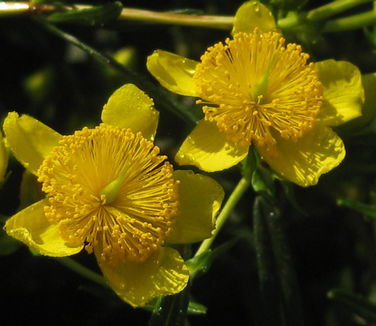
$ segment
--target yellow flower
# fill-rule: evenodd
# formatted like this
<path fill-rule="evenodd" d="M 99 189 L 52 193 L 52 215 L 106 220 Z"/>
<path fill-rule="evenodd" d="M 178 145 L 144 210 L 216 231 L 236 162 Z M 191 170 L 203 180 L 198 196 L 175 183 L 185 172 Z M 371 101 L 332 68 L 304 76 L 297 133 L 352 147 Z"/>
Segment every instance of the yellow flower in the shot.
<path fill-rule="evenodd" d="M 266 7 L 255 1 L 250 1 L 241 6 L 235 16 L 233 33 L 234 37 L 209 47 L 198 62 L 164 51 L 158 50 L 148 57 L 147 64 L 148 69 L 161 84 L 171 91 L 182 95 L 199 97 L 198 103 L 203 105 L 204 119 L 200 121 L 183 143 L 178 151 L 175 159 L 179 164 L 194 165 L 205 171 L 211 172 L 225 169 L 235 165 L 244 159 L 251 145 L 255 146 L 265 161 L 284 178 L 302 186 L 316 185 L 320 176 L 337 166 L 345 157 L 345 150 L 343 142 L 331 128 L 337 126 L 361 115 L 361 108 L 364 98 L 361 75 L 357 67 L 346 61 L 327 60 L 308 64 L 308 54 L 304 53 L 299 45 L 286 42 L 282 35 L 277 31 L 274 19 Z"/>
<path fill-rule="evenodd" d="M 150 140 L 154 138 L 158 121 L 158 113 L 153 107 L 153 100 L 132 84 L 127 84 L 116 91 L 109 99 L 102 112 L 102 124 L 91 129 L 85 127 L 72 135 L 62 136 L 34 118 L 10 112 L 4 122 L 4 130 L 9 147 L 16 158 L 31 172 L 37 176 L 47 197 L 17 213 L 6 222 L 5 229 L 8 234 L 44 255 L 58 257 L 73 255 L 85 248 L 88 253 L 94 252 L 100 267 L 109 284 L 120 297 L 133 306 L 142 306 L 154 297 L 178 293 L 184 289 L 188 281 L 189 273 L 183 259 L 175 248 L 163 245 L 195 242 L 211 236 L 215 216 L 219 209 L 224 195 L 221 186 L 211 178 L 188 171 L 174 171 L 172 166 Z"/>
<path fill-rule="evenodd" d="M 5 143 L 1 131 L 0 134 L 0 185 L 4 182 L 7 168 L 8 162 L 8 151 L 5 145 Z"/>

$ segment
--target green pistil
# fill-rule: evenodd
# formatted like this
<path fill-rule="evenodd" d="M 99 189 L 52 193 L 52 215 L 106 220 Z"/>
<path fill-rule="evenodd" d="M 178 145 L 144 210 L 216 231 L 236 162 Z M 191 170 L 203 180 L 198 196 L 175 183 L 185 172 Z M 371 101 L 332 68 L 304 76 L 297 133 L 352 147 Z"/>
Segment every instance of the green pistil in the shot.
<path fill-rule="evenodd" d="M 119 193 L 122 184 L 125 178 L 125 173 L 124 173 L 110 183 L 101 191 L 101 195 L 105 195 L 106 200 L 105 204 L 108 205 L 112 204 L 116 199 Z"/>
<path fill-rule="evenodd" d="M 274 64 L 274 55 L 269 65 L 265 70 L 263 74 L 253 87 L 251 93 L 252 99 L 256 101 L 258 105 L 259 104 L 265 99 L 265 97 L 267 90 L 270 74 L 271 71 Z"/>

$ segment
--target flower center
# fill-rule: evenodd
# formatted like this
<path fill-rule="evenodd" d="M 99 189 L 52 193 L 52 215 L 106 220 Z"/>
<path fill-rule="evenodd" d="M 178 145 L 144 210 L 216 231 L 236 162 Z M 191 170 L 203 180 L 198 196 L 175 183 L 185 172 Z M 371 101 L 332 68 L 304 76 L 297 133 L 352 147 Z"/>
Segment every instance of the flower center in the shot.
<path fill-rule="evenodd" d="M 49 206 L 44 207 L 47 219 L 53 223 L 59 223 L 62 236 L 69 245 L 85 244 L 87 252 L 97 251 L 100 257 L 114 264 L 120 261 L 144 261 L 148 256 L 162 245 L 173 224 L 173 218 L 177 213 L 178 200 L 177 185 L 173 177 L 173 168 L 166 160 L 166 156 L 159 155 L 159 148 L 139 134 L 134 134 L 132 131 L 102 124 L 94 129 L 85 128 L 69 136 L 65 136 L 46 158 L 38 171 L 39 181 L 43 183 L 42 190 L 48 194 Z"/>
<path fill-rule="evenodd" d="M 275 140 L 272 134 L 279 133 L 283 138 L 296 140 L 313 127 L 314 122 L 322 103 L 322 86 L 312 64 L 307 64 L 308 54 L 304 53 L 299 45 L 290 43 L 285 46 L 285 39 L 277 32 L 262 33 L 257 30 L 252 33 L 237 33 L 232 40 L 228 39 L 224 43 L 218 43 L 208 49 L 197 66 L 194 78 L 200 99 L 196 102 L 204 104 L 203 109 L 206 120 L 215 122 L 220 130 L 226 133 L 231 139 L 248 144 L 254 141 L 259 145 L 274 144 Z"/>

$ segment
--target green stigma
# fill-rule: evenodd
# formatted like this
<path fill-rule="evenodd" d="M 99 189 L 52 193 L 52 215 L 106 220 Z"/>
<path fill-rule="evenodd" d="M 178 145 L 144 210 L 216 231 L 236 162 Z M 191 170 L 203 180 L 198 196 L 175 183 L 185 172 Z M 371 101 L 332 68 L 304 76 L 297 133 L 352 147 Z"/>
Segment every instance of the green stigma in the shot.
<path fill-rule="evenodd" d="M 259 80 L 258 80 L 252 88 L 251 95 L 253 99 L 258 103 L 256 104 L 261 104 L 267 91 L 268 84 L 271 70 L 274 65 L 274 55 L 270 63 Z"/>

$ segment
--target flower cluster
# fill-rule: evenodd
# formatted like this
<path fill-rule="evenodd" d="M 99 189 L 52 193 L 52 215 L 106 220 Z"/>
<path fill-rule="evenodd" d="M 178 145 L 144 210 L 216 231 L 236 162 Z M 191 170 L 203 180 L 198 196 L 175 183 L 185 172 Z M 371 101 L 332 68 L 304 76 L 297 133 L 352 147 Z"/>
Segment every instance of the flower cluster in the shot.
<path fill-rule="evenodd" d="M 237 12 L 234 21 L 233 37 L 209 47 L 198 62 L 161 50 L 156 50 L 147 60 L 147 68 L 161 84 L 171 91 L 182 95 L 198 97 L 197 103 L 203 105 L 204 119 L 200 121 L 181 146 L 176 156 L 176 161 L 183 165 L 193 165 L 209 172 L 221 170 L 234 166 L 245 158 L 251 145 L 256 147 L 262 158 L 278 173 L 284 178 L 302 186 L 316 185 L 320 176 L 336 167 L 345 158 L 345 148 L 342 141 L 332 128 L 360 116 L 364 97 L 360 71 L 351 62 L 330 60 L 313 63 L 308 61 L 309 55 L 296 43 L 287 43 L 282 34 L 278 31 L 273 17 L 266 7 L 255 1 L 249 1 L 242 5 Z"/>
<path fill-rule="evenodd" d="M 221 186 L 211 178 L 188 171 L 175 171 L 165 156 L 160 154 L 159 148 L 152 143 L 158 123 L 158 113 L 153 107 L 153 101 L 134 85 L 128 84 L 115 91 L 102 111 L 102 124 L 94 128 L 85 127 L 72 135 L 62 136 L 34 118 L 10 112 L 4 122 L 4 130 L 8 144 L 13 154 L 29 171 L 37 176 L 47 197 L 17 213 L 6 222 L 5 229 L 8 234 L 21 241 L 41 254 L 56 257 L 73 255 L 85 248 L 87 252 L 94 253 L 104 275 L 115 292 L 132 306 L 142 306 L 154 297 L 172 294 L 182 291 L 188 282 L 189 272 L 178 250 L 170 245 L 200 241 L 210 236 L 214 226 L 214 219 L 220 207 L 224 195 Z"/>

